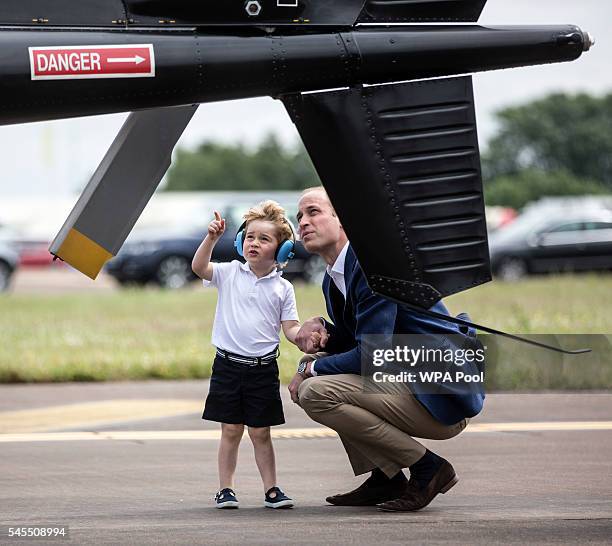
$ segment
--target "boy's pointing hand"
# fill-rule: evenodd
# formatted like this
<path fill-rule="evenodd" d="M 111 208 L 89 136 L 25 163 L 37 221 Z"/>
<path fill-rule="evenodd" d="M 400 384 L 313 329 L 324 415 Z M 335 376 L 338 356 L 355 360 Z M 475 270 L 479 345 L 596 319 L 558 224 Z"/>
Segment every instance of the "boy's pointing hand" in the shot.
<path fill-rule="evenodd" d="M 218 211 L 214 211 L 215 219 L 209 224 L 208 229 L 208 235 L 211 240 L 214 241 L 218 240 L 223 234 L 225 231 L 225 219 L 223 219 Z"/>

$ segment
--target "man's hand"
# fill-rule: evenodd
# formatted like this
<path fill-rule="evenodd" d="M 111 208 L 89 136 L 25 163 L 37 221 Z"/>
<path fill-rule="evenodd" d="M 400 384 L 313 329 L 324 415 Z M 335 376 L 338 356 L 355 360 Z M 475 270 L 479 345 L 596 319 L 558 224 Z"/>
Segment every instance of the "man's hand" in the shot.
<path fill-rule="evenodd" d="M 309 354 L 315 353 L 325 346 L 329 337 L 325 328 L 319 317 L 314 317 L 304 322 L 297 334 L 295 342 L 296 344 L 302 352 Z"/>
<path fill-rule="evenodd" d="M 300 385 L 304 381 L 304 377 L 300 374 L 296 373 L 289 385 L 288 389 L 290 393 L 292 401 L 295 403 L 299 403 L 298 392 Z"/>
<path fill-rule="evenodd" d="M 210 240 L 214 242 L 218 240 L 222 236 L 225 231 L 225 219 L 222 219 L 218 211 L 214 211 L 215 220 L 210 223 L 208 227 L 208 236 Z"/>

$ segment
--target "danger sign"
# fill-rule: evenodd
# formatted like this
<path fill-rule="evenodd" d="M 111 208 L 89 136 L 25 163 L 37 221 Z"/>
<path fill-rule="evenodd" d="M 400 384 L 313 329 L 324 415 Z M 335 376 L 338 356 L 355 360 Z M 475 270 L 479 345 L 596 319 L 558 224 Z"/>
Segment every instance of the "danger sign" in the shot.
<path fill-rule="evenodd" d="M 155 62 L 153 44 L 148 44 L 131 45 L 70 46 L 48 47 L 29 47 L 31 75 L 31 80 L 71 79 L 155 77 Z"/>

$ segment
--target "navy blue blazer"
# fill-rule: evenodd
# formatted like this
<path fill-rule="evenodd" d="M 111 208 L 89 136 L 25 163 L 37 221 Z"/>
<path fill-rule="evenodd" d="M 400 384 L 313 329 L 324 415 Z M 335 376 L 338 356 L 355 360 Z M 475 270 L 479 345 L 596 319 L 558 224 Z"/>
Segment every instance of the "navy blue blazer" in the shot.
<path fill-rule="evenodd" d="M 425 316 L 390 301 L 372 292 L 350 244 L 346 254 L 344 270 L 346 289 L 346 301 L 328 274 L 324 276 L 323 289 L 328 314 L 332 322 L 326 321 L 326 327 L 330 337 L 324 350 L 331 355 L 317 359 L 315 368 L 318 375 L 342 374 L 346 373 L 361 374 L 361 345 L 364 335 L 373 334 L 453 334 L 453 336 L 466 336 L 460 330 L 458 325 L 438 319 Z M 449 394 L 436 394 L 420 393 L 413 388 L 414 395 L 425 408 L 439 421 L 448 425 L 457 423 L 466 417 L 472 417 L 481 411 L 484 399 L 484 392 Z M 430 310 L 449 315 L 448 311 L 442 302 L 437 302 Z"/>

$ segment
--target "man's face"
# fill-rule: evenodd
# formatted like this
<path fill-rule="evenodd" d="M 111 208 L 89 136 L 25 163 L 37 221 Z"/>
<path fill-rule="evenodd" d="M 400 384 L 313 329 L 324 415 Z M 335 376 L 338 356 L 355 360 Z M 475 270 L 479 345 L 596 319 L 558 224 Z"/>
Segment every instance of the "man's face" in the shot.
<path fill-rule="evenodd" d="M 319 190 L 314 190 L 303 195 L 299 202 L 297 218 L 298 224 L 298 233 L 306 250 L 311 253 L 317 253 L 336 244 L 339 240 L 343 232 L 342 227 L 338 218 L 333 210 L 332 206 L 324 192 Z"/>

